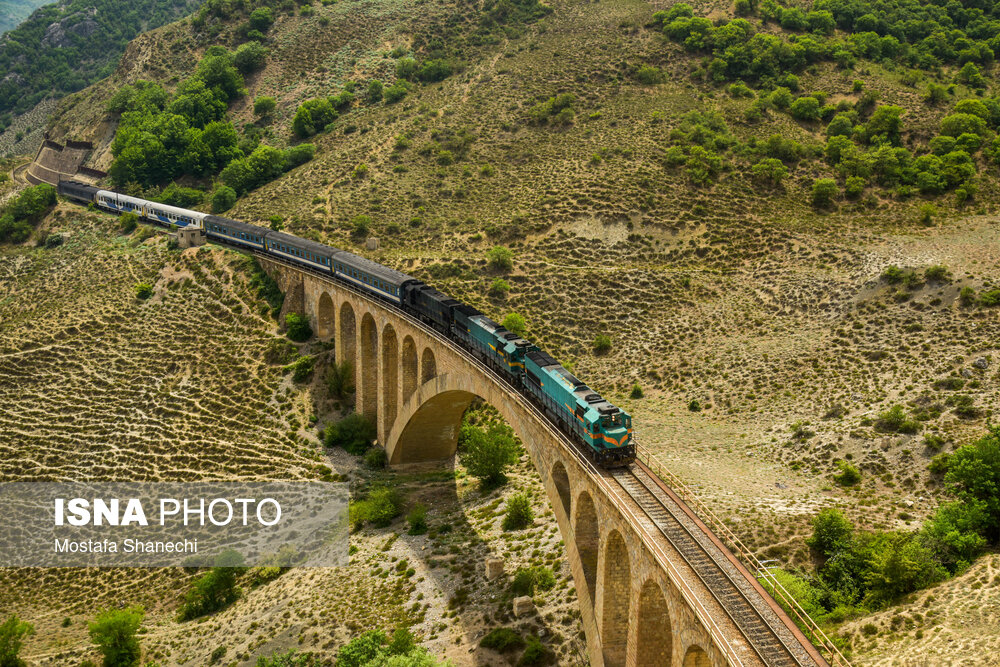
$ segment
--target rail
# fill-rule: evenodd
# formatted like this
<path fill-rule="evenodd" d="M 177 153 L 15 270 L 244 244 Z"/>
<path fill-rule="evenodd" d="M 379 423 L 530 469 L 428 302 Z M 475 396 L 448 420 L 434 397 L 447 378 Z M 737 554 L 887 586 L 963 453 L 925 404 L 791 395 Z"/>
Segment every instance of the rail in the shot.
<path fill-rule="evenodd" d="M 637 445 L 637 456 L 641 457 L 644 452 L 646 466 L 662 479 L 696 511 L 699 517 L 708 523 L 716 533 L 726 540 L 729 546 L 743 562 L 772 588 L 770 592 L 798 621 L 800 626 L 812 642 L 825 652 L 834 667 L 850 667 L 850 663 L 839 649 L 797 601 L 777 579 L 770 570 L 739 538 L 684 482 L 664 465 L 647 448 Z"/>

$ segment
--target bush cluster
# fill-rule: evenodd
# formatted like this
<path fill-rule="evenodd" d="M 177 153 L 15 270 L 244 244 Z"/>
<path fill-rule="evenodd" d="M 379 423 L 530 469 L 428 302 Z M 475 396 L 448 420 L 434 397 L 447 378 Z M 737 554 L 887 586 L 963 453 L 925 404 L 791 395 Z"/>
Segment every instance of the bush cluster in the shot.
<path fill-rule="evenodd" d="M 56 189 L 46 183 L 27 188 L 4 208 L 3 212 L 0 216 L 0 242 L 22 243 L 29 238 L 38 222 L 56 202 Z"/>

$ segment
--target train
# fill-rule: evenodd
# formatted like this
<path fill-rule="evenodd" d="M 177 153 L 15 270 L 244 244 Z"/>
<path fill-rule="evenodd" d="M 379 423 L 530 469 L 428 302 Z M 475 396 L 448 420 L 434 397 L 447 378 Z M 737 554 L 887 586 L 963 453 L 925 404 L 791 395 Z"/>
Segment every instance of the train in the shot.
<path fill-rule="evenodd" d="M 478 310 L 447 295 L 411 276 L 349 252 L 282 232 L 217 215 L 175 207 L 103 189 L 77 181 L 63 180 L 58 183 L 58 193 L 68 199 L 116 214 L 133 213 L 141 220 L 174 228 L 201 229 L 209 241 L 255 254 L 274 257 L 343 282 L 419 320 L 452 340 L 496 372 L 543 411 L 547 417 L 580 446 L 596 464 L 607 467 L 629 464 L 635 457 L 635 442 L 630 415 L 595 392 L 536 345 L 493 321 Z"/>

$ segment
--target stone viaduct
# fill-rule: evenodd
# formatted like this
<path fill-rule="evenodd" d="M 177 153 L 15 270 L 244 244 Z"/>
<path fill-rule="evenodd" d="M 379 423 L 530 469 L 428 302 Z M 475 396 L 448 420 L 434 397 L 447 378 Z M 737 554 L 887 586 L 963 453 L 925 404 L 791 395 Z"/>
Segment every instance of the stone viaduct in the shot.
<path fill-rule="evenodd" d="M 595 667 L 714 667 L 764 664 L 696 578 L 683 558 L 663 540 L 657 541 L 649 522 L 612 481 L 584 463 L 546 421 L 518 394 L 433 331 L 373 299 L 347 289 L 333 279 L 307 273 L 262 257 L 260 262 L 286 294 L 286 309 L 307 314 L 319 339 L 334 339 L 337 362 L 350 361 L 355 371 L 356 409 L 377 423 L 378 440 L 385 448 L 391 465 L 446 459 L 455 454 L 462 414 L 477 395 L 495 407 L 519 435 L 540 476 L 558 522 L 578 594 L 591 664 Z"/>

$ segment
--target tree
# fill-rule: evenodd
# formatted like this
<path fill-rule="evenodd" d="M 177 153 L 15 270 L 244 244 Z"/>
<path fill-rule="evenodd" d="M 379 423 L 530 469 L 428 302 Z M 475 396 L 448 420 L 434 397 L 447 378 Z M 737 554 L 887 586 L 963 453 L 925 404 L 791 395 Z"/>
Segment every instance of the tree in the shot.
<path fill-rule="evenodd" d="M 956 80 L 967 85 L 972 88 L 986 88 L 986 83 L 978 66 L 971 62 L 966 62 L 956 76 Z"/>
<path fill-rule="evenodd" d="M 34 628 L 32 624 L 20 620 L 16 614 L 12 614 L 0 627 L 0 667 L 24 667 L 25 663 L 19 656 L 24 638 L 34 633 Z"/>
<path fill-rule="evenodd" d="M 751 167 L 751 171 L 755 179 L 769 184 L 773 186 L 778 186 L 787 175 L 788 170 L 780 159 L 772 158 L 767 158 L 755 164 Z"/>
<path fill-rule="evenodd" d="M 946 136 L 957 137 L 967 133 L 983 136 L 986 131 L 986 122 L 979 116 L 967 113 L 954 113 L 944 117 L 941 121 L 941 134 Z"/>
<path fill-rule="evenodd" d="M 839 136 L 850 137 L 853 130 L 853 123 L 849 115 L 845 113 L 838 113 L 827 126 L 826 133 L 827 137 Z"/>
<path fill-rule="evenodd" d="M 308 318 L 298 313 L 287 313 L 285 317 L 286 333 L 289 339 L 296 342 L 303 342 L 309 339 L 313 334 Z"/>
<path fill-rule="evenodd" d="M 809 96 L 805 96 L 796 99 L 790 106 L 790 113 L 796 119 L 808 122 L 820 120 L 820 106 L 819 102 L 815 97 Z"/>
<path fill-rule="evenodd" d="M 484 486 L 498 486 L 506 481 L 505 470 L 516 462 L 519 454 L 519 448 L 509 427 L 499 424 L 493 424 L 484 429 L 474 426 L 464 426 L 461 433 L 462 449 L 459 460 L 467 469 L 470 475 L 479 479 Z"/>
<path fill-rule="evenodd" d="M 506 531 L 519 530 L 527 527 L 532 524 L 534 517 L 530 501 L 526 493 L 521 492 L 513 495 L 508 499 L 507 503 L 505 516 L 503 522 L 503 529 Z"/>
<path fill-rule="evenodd" d="M 877 108 L 865 125 L 865 132 L 869 144 L 890 143 L 895 146 L 900 145 L 900 135 L 902 108 L 897 106 L 889 105 L 882 105 Z"/>
<path fill-rule="evenodd" d="M 260 96 L 255 100 L 254 107 L 254 111 L 257 116 L 262 118 L 270 116 L 276 108 L 276 101 L 274 97 L 266 96 Z"/>
<path fill-rule="evenodd" d="M 249 24 L 255 29 L 263 33 L 268 31 L 274 20 L 270 7 L 263 7 L 254 10 L 250 15 L 249 20 Z"/>
<path fill-rule="evenodd" d="M 179 621 L 185 621 L 212 613 L 229 605 L 241 596 L 236 584 L 236 576 L 243 563 L 243 557 L 235 551 L 228 550 L 215 559 L 218 564 L 193 582 L 179 613 Z"/>
<path fill-rule="evenodd" d="M 513 254 L 510 249 L 504 246 L 496 246 L 487 251 L 487 260 L 489 268 L 499 271 L 508 272 L 513 269 Z"/>
<path fill-rule="evenodd" d="M 526 323 L 523 316 L 515 312 L 511 312 L 505 317 L 502 323 L 504 328 L 523 337 L 526 333 Z"/>
<path fill-rule="evenodd" d="M 811 547 L 824 556 L 828 558 L 840 551 L 850 546 L 854 528 L 839 509 L 833 508 L 828 508 L 821 511 L 813 521 L 813 535 L 805 541 Z"/>
<path fill-rule="evenodd" d="M 1000 426 L 992 426 L 986 436 L 972 444 L 963 446 L 950 457 L 948 471 L 945 476 L 945 482 L 949 489 L 961 499 L 968 502 L 977 501 L 983 503 L 986 516 L 985 529 L 988 539 L 994 543 L 1000 542 Z"/>
<path fill-rule="evenodd" d="M 100 613 L 93 622 L 89 624 L 89 634 L 93 642 L 97 644 L 103 656 L 102 667 L 131 667 L 139 664 L 141 652 L 137 632 L 144 618 L 144 611 L 142 607 L 132 607 L 124 610 L 108 610 Z"/>
<path fill-rule="evenodd" d="M 264 67 L 269 50 L 257 41 L 251 41 L 240 46 L 233 55 L 233 64 L 240 73 L 247 75 Z"/>
<path fill-rule="evenodd" d="M 828 207 L 838 192 L 837 184 L 835 180 L 830 178 L 821 178 L 815 180 L 812 186 L 811 195 L 813 205 L 817 207 Z"/>
<path fill-rule="evenodd" d="M 213 193 L 211 199 L 211 208 L 213 213 L 221 213 L 227 211 L 236 203 L 237 195 L 234 189 L 225 185 L 220 185 Z"/>
<path fill-rule="evenodd" d="M 374 79 L 369 82 L 367 93 L 369 103 L 376 104 L 382 100 L 383 94 L 383 86 L 382 82 L 376 79 Z"/>
<path fill-rule="evenodd" d="M 357 413 L 352 413 L 339 422 L 328 425 L 324 433 L 324 444 L 328 447 L 341 447 L 349 453 L 356 455 L 364 454 L 368 450 L 376 436 L 376 430 L 374 424 L 364 415 Z"/>

